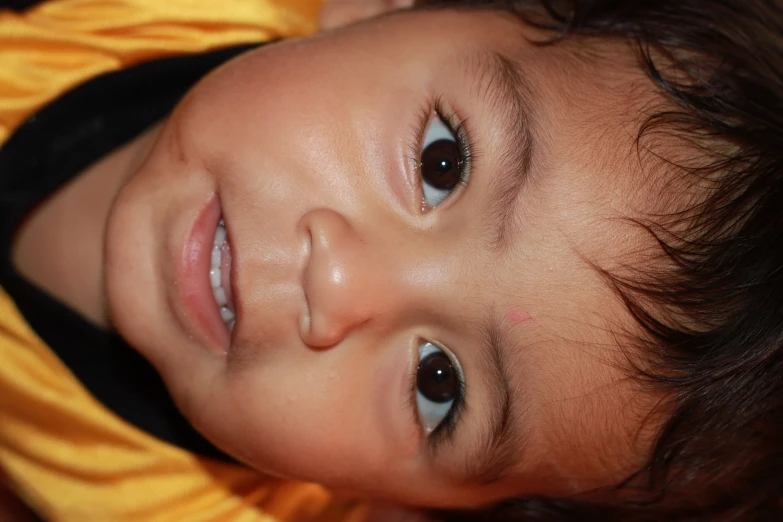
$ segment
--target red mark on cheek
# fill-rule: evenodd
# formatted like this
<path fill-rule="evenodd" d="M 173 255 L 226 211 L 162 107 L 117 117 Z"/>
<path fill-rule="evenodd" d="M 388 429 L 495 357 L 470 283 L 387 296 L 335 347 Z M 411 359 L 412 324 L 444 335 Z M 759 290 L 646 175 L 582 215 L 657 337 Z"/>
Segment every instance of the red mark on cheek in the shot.
<path fill-rule="evenodd" d="M 513 324 L 521 324 L 530 322 L 532 319 L 527 313 L 521 310 L 514 309 L 510 309 L 507 314 L 506 317 L 509 322 Z"/>

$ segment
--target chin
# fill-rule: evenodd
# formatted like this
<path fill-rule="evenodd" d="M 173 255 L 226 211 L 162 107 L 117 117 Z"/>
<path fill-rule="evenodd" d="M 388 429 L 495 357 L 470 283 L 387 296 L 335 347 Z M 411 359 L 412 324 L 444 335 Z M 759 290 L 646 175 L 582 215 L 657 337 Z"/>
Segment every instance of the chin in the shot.
<path fill-rule="evenodd" d="M 143 199 L 138 197 L 136 187 L 131 183 L 125 186 L 112 205 L 107 224 L 105 244 L 105 289 L 111 324 L 124 339 L 160 371 L 164 370 L 166 359 L 166 345 L 178 343 L 167 324 L 171 324 L 172 318 L 167 306 L 162 284 L 164 277 L 155 255 L 156 227 L 154 216 Z"/>

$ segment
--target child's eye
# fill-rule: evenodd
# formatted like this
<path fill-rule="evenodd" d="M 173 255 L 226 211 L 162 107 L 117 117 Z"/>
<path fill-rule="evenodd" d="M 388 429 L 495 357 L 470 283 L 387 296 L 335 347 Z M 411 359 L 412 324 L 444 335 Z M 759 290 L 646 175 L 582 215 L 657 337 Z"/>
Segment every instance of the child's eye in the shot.
<path fill-rule="evenodd" d="M 447 198 L 450 193 L 461 183 L 465 182 L 467 178 L 466 169 L 467 158 L 463 141 L 458 131 L 454 130 L 438 116 L 430 121 L 424 136 L 420 160 L 420 170 L 422 194 L 422 210 L 426 211 L 435 207 Z"/>
<path fill-rule="evenodd" d="M 429 342 L 423 342 L 419 347 L 419 362 L 416 377 L 415 389 L 416 393 L 416 404 L 420 421 L 426 433 L 430 434 L 438 427 L 454 408 L 455 402 L 459 402 L 462 393 L 463 383 L 461 370 L 457 361 L 445 354 L 443 350 Z"/>

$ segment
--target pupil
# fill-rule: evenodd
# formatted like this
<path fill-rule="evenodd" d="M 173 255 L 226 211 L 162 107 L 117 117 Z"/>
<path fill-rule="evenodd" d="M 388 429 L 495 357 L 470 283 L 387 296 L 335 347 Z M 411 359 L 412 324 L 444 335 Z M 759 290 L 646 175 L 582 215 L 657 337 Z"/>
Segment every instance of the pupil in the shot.
<path fill-rule="evenodd" d="M 456 142 L 448 139 L 443 139 L 434 142 L 427 146 L 422 153 L 421 170 L 423 179 L 430 185 L 437 189 L 445 190 L 454 188 L 459 183 L 460 177 L 460 158 L 459 149 Z"/>
<path fill-rule="evenodd" d="M 458 382 L 449 358 L 441 352 L 435 352 L 426 356 L 419 364 L 417 374 L 417 390 L 425 397 L 432 402 L 441 403 L 453 401 L 457 393 Z"/>

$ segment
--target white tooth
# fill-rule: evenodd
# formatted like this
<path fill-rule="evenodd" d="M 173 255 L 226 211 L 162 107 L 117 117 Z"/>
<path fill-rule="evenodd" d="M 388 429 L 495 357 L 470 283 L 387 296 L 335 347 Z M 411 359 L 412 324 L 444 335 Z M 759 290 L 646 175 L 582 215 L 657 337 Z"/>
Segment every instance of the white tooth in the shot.
<path fill-rule="evenodd" d="M 229 323 L 229 322 L 234 320 L 235 316 L 233 312 L 226 307 L 224 306 L 225 307 L 221 307 L 220 311 L 221 317 L 222 318 L 224 322 Z"/>
<path fill-rule="evenodd" d="M 225 242 L 226 236 L 226 231 L 224 227 L 218 226 L 216 232 L 213 245 L 216 247 L 220 247 Z"/>
<path fill-rule="evenodd" d="M 228 325 L 230 332 L 233 332 L 236 322 L 235 318 L 234 320 L 233 318 Z"/>
<path fill-rule="evenodd" d="M 220 268 L 212 268 L 209 273 L 211 286 L 214 288 L 220 287 L 222 282 L 222 276 Z"/>
<path fill-rule="evenodd" d="M 216 301 L 219 306 L 225 306 L 227 303 L 227 298 L 226 294 L 224 290 L 221 285 L 221 287 L 213 288 L 213 294 Z"/>
<path fill-rule="evenodd" d="M 213 247 L 211 254 L 211 268 L 219 268 L 221 265 L 222 257 L 222 253 L 220 247 Z"/>

